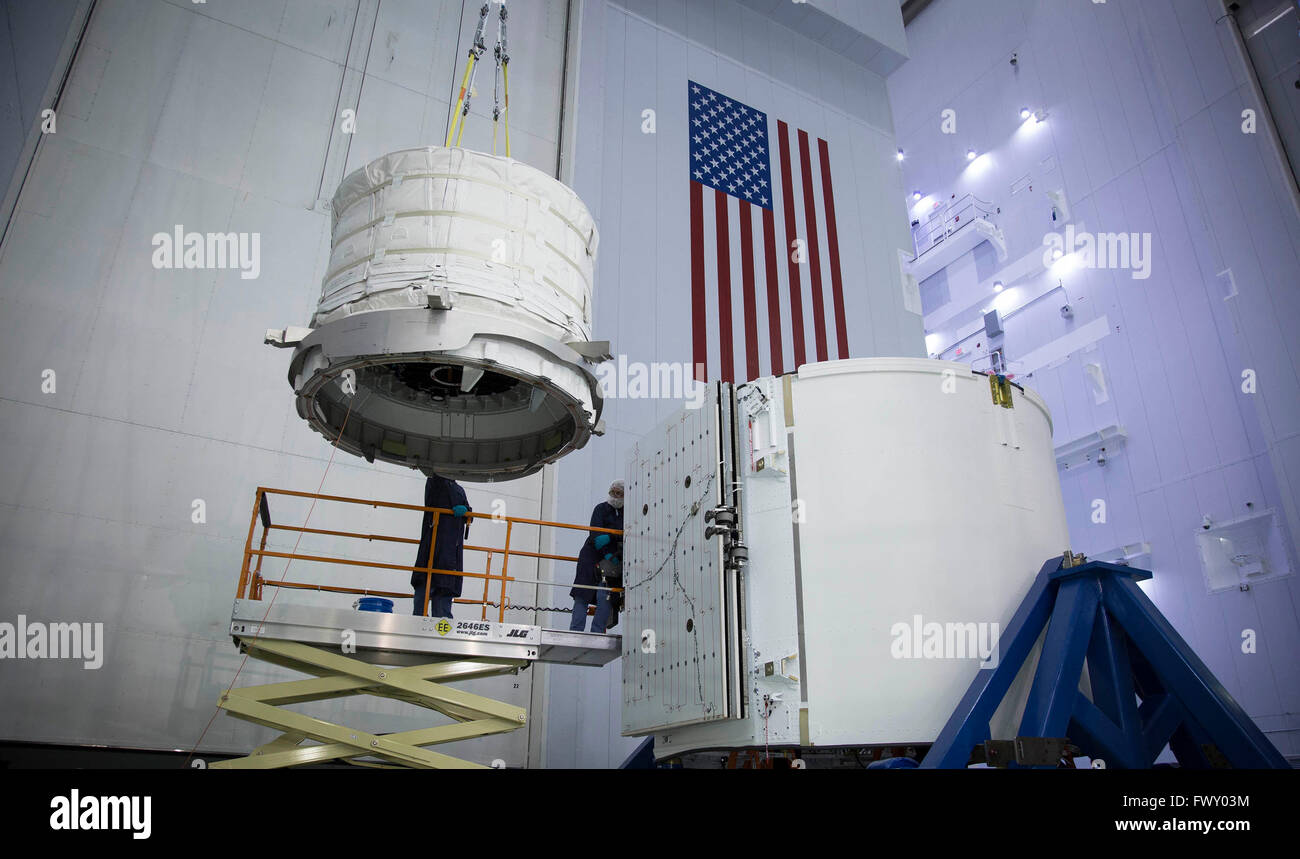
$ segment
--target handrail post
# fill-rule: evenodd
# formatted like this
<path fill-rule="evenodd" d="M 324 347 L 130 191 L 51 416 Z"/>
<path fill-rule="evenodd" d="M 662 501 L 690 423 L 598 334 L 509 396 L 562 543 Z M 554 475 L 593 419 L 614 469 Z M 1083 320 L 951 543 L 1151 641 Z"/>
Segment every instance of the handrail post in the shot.
<path fill-rule="evenodd" d="M 245 546 L 243 562 L 237 589 L 237 599 L 243 599 L 247 588 L 251 561 L 251 545 L 261 504 L 263 490 L 259 487 L 256 493 Z"/>
<path fill-rule="evenodd" d="M 481 619 L 486 621 L 486 607 L 489 594 L 490 578 L 484 577 L 484 586 L 481 610 Z M 489 549 L 487 555 L 485 573 L 490 576 L 491 570 L 493 551 Z"/>
<path fill-rule="evenodd" d="M 256 565 L 253 574 L 256 579 L 261 580 L 260 572 L 264 558 L 264 553 L 269 534 L 269 530 L 264 523 L 259 548 L 259 552 Z"/>
<path fill-rule="evenodd" d="M 503 549 L 503 560 L 501 580 L 501 593 L 499 603 L 499 615 L 498 622 L 504 622 L 504 615 L 506 604 L 506 592 L 508 580 L 508 567 L 510 556 L 510 541 L 513 522 L 507 517 L 507 525 L 504 548 Z"/>

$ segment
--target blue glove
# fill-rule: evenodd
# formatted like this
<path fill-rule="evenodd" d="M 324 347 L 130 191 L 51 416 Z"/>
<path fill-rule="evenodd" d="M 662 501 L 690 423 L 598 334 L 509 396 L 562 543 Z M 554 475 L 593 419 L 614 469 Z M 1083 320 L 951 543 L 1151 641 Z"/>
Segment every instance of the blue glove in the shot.
<path fill-rule="evenodd" d="M 602 549 L 611 542 L 611 536 L 607 534 L 600 534 L 596 536 L 594 543 L 596 549 Z"/>
<path fill-rule="evenodd" d="M 457 517 L 464 517 L 469 513 L 469 508 L 464 505 L 457 505 L 452 508 L 453 515 Z"/>

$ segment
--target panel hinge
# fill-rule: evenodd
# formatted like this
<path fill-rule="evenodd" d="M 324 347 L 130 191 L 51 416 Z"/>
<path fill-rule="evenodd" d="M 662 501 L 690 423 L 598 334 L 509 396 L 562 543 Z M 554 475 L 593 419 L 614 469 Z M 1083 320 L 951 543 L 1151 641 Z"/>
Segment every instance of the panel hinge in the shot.
<path fill-rule="evenodd" d="M 734 507 L 719 506 L 705 511 L 705 522 L 709 523 L 705 530 L 705 538 L 710 539 L 715 536 L 721 536 L 724 543 L 724 556 L 727 569 L 739 571 L 748 563 L 748 548 L 741 540 L 736 524 L 737 515 Z"/>

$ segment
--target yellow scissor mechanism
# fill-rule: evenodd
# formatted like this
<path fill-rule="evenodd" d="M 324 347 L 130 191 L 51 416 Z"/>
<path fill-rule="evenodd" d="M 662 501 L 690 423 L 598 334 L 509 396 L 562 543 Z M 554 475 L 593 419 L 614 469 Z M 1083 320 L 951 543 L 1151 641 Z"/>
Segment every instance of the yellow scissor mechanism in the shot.
<path fill-rule="evenodd" d="M 218 705 L 233 716 L 285 732 L 245 757 L 211 764 L 213 768 L 265 769 L 312 764 L 363 756 L 380 758 L 398 766 L 429 768 L 485 768 L 479 764 L 424 749 L 428 746 L 516 730 L 526 723 L 525 709 L 448 686 L 444 682 L 514 672 L 526 663 L 522 660 L 487 661 L 482 659 L 451 660 L 407 667 L 375 665 L 298 642 L 268 639 L 244 640 L 243 647 L 249 654 L 262 660 L 313 675 L 317 678 L 234 689 L 222 694 Z M 374 734 L 285 709 L 285 705 L 365 694 L 393 698 L 440 712 L 459 720 L 453 724 L 388 734 Z M 311 739 L 318 744 L 301 745 Z"/>
<path fill-rule="evenodd" d="M 473 40 L 467 54 L 468 58 L 451 124 L 446 137 L 445 147 L 460 146 L 474 93 L 474 83 L 479 61 L 486 49 L 484 38 L 490 3 L 484 3 L 481 9 Z M 500 4 L 497 39 L 494 51 L 495 66 L 494 83 L 493 129 L 492 152 L 496 154 L 497 125 L 500 121 L 504 126 L 506 157 L 511 155 L 508 119 L 509 102 L 508 73 L 509 54 L 507 48 L 507 11 L 505 1 Z"/>

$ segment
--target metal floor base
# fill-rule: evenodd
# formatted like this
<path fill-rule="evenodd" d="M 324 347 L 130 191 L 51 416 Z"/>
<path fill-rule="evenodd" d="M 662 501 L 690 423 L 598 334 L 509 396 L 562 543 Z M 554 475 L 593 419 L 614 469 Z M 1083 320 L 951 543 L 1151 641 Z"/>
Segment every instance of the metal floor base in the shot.
<path fill-rule="evenodd" d="M 374 664 L 403 666 L 433 663 L 444 657 L 448 659 L 496 659 L 591 666 L 602 666 L 620 656 L 622 636 L 546 629 L 537 626 L 470 619 L 444 619 L 289 604 L 273 606 L 268 613 L 266 601 L 235 600 L 230 631 L 237 644 L 244 639 L 273 639 L 329 647 L 349 645 L 348 656 Z"/>

